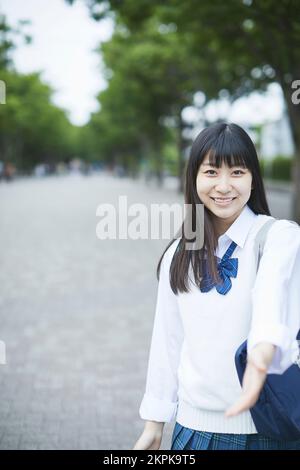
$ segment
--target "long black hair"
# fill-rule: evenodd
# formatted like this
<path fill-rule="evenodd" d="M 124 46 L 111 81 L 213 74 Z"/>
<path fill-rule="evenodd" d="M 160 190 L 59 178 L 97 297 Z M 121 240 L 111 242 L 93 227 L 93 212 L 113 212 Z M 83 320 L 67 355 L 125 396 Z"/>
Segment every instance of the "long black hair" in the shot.
<path fill-rule="evenodd" d="M 184 192 L 185 204 L 189 204 L 191 208 L 193 230 L 195 230 L 196 204 L 202 204 L 197 192 L 196 181 L 199 168 L 206 155 L 208 155 L 210 164 L 218 168 L 222 166 L 223 162 L 230 167 L 241 166 L 248 168 L 252 175 L 252 189 L 250 197 L 247 203 L 255 214 L 271 215 L 269 210 L 255 146 L 246 132 L 239 126 L 233 123 L 217 123 L 202 130 L 194 140 L 188 161 L 185 168 L 185 177 Z M 189 267 L 191 262 L 195 284 L 199 287 L 202 275 L 202 261 L 204 257 L 204 250 L 206 250 L 209 269 L 215 281 L 220 282 L 214 253 L 217 245 L 218 239 L 209 210 L 204 207 L 204 241 L 202 249 L 186 249 L 186 243 L 192 243 L 185 236 L 182 223 L 180 240 L 174 254 L 170 268 L 170 284 L 174 293 L 189 291 L 188 280 Z M 164 254 L 176 239 L 174 237 L 165 249 L 158 263 L 157 270 L 157 277 L 159 280 L 160 267 Z"/>

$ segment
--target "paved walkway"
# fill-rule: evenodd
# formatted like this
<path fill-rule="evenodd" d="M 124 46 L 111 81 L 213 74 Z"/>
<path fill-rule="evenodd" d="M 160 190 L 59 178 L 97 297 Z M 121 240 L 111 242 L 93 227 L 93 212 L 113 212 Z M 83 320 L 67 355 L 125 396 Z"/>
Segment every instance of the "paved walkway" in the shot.
<path fill-rule="evenodd" d="M 100 241 L 95 234 L 97 221 L 96 208 L 102 202 L 118 203 L 118 195 L 128 195 L 128 202 L 165 203 L 181 202 L 181 198 L 172 188 L 158 189 L 153 185 L 146 186 L 141 182 L 98 175 L 87 177 L 52 177 L 42 180 L 26 179 L 0 185 L 1 243 L 0 300 L 0 339 L 6 343 L 7 365 L 0 365 L 0 449 L 131 449 L 143 428 L 143 421 L 139 418 L 138 410 L 144 391 L 148 355 L 153 321 L 157 282 L 155 276 L 156 264 L 167 240 L 120 240 Z M 270 194 L 270 200 L 277 212 L 273 215 L 287 218 L 289 204 L 288 195 Z M 174 422 L 166 426 L 161 449 L 168 449 Z"/>

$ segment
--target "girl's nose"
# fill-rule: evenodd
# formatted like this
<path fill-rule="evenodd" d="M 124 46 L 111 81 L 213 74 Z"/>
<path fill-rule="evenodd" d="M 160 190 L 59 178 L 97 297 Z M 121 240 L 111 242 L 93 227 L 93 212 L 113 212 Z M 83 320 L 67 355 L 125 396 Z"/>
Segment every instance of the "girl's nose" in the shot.
<path fill-rule="evenodd" d="M 216 183 L 215 190 L 224 193 L 231 191 L 232 187 L 231 183 L 229 178 L 225 177 L 221 177 Z"/>

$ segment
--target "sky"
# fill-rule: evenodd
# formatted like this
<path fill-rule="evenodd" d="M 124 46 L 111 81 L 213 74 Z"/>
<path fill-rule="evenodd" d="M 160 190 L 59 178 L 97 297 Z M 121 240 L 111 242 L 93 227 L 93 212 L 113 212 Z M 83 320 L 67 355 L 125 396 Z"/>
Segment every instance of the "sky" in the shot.
<path fill-rule="evenodd" d="M 90 17 L 84 0 L 78 0 L 71 6 L 63 0 L 0 0 L 0 12 L 5 15 L 10 26 L 17 26 L 18 20 L 29 19 L 32 24 L 24 29 L 34 38 L 31 45 L 19 44 L 13 54 L 13 59 L 17 70 L 22 73 L 27 73 L 35 71 L 42 71 L 42 79 L 52 87 L 55 91 L 53 98 L 55 104 L 67 110 L 71 122 L 77 125 L 83 125 L 87 123 L 91 113 L 98 109 L 96 97 L 100 90 L 105 89 L 106 83 L 101 72 L 101 57 L 94 50 L 101 42 L 109 40 L 113 31 L 113 24 L 111 20 L 104 20 L 98 23 Z M 211 102 L 205 109 L 206 117 L 211 121 L 220 118 L 243 125 L 259 124 L 280 119 L 284 108 L 281 89 L 275 84 L 270 86 L 268 92 L 264 97 L 255 92 L 246 98 L 239 99 L 231 106 L 224 100 Z M 198 115 L 194 108 L 188 108 L 185 113 L 184 117 L 192 122 L 197 122 Z"/>
<path fill-rule="evenodd" d="M 30 19 L 32 24 L 24 29 L 31 35 L 33 40 L 31 45 L 20 44 L 13 54 L 13 60 L 18 71 L 25 73 L 41 70 L 43 80 L 50 84 L 56 91 L 53 97 L 55 104 L 69 111 L 70 120 L 75 124 L 80 125 L 84 124 L 88 121 L 90 113 L 97 109 L 96 94 L 105 87 L 105 81 L 102 77 L 100 66 L 100 54 L 92 51 L 102 42 L 110 39 L 113 29 L 112 21 L 106 20 L 99 23 L 89 17 L 89 13 L 84 0 L 78 0 L 71 6 L 63 0 L 0 0 L 0 12 L 5 15 L 10 26 L 17 26 L 18 19 Z"/>

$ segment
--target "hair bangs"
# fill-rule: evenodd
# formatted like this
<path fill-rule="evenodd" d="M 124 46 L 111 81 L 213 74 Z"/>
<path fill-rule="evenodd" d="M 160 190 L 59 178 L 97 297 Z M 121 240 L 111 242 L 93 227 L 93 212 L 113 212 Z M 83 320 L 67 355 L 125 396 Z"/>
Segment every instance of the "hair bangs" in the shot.
<path fill-rule="evenodd" d="M 222 140 L 218 139 L 210 149 L 209 148 L 208 155 L 209 163 L 216 168 L 220 168 L 224 164 L 231 168 L 237 166 L 245 168 L 251 169 L 251 165 L 249 159 L 249 153 L 246 147 L 241 150 L 241 145 L 236 143 L 230 134 L 227 134 L 227 138 Z"/>

